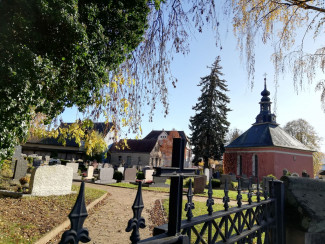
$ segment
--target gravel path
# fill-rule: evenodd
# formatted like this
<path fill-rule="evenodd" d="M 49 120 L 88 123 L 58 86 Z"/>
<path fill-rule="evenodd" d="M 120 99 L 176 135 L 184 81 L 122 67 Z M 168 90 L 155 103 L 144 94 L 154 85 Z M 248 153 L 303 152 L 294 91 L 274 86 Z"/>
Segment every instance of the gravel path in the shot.
<path fill-rule="evenodd" d="M 84 227 L 88 228 L 90 236 L 92 240 L 88 243 L 97 244 L 113 244 L 130 243 L 129 239 L 131 233 L 124 232 L 129 219 L 133 217 L 132 207 L 136 194 L 136 189 L 131 189 L 107 186 L 91 184 L 86 183 L 86 187 L 97 188 L 106 190 L 109 192 L 110 196 L 106 198 L 98 210 L 88 216 L 84 224 Z M 150 217 L 149 212 L 154 206 L 155 201 L 158 199 L 165 199 L 169 197 L 169 193 L 164 193 L 148 191 L 142 191 L 144 205 L 144 209 L 141 215 L 145 218 L 146 224 L 146 229 L 140 229 L 140 234 L 141 240 L 152 236 L 152 232 L 149 228 L 152 224 Z M 205 197 L 194 197 L 195 201 L 205 202 L 207 198 Z M 215 199 L 215 203 L 221 203 L 221 199 Z M 73 183 L 77 185 L 81 183 Z"/>

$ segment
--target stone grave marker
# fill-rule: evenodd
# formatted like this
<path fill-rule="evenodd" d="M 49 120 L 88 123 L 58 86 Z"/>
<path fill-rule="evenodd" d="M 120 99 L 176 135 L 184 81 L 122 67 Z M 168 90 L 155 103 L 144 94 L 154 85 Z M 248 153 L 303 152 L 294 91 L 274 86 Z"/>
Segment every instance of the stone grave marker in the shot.
<path fill-rule="evenodd" d="M 249 185 L 249 178 L 245 177 L 240 177 L 240 183 L 241 189 L 246 190 L 248 189 Z M 230 184 L 231 186 L 231 182 L 229 182 Z M 228 189 L 230 189 L 229 187 Z"/>
<path fill-rule="evenodd" d="M 62 165 L 57 165 L 53 166 L 42 166 L 34 169 L 31 176 L 30 185 L 30 194 L 33 196 L 42 196 L 59 195 L 63 195 L 70 194 L 72 185 L 73 170 L 71 167 L 67 167 Z"/>
<path fill-rule="evenodd" d="M 270 177 L 265 176 L 264 178 L 263 176 L 263 188 L 265 188 L 261 190 L 265 190 L 264 189 L 269 193 L 270 193 L 269 181 L 273 181 L 271 180 L 274 178 Z"/>
<path fill-rule="evenodd" d="M 85 179 L 90 180 L 93 178 L 94 168 L 93 166 L 88 166 L 87 173 L 87 177 L 86 175 Z"/>
<path fill-rule="evenodd" d="M 112 168 L 108 166 L 110 165 L 109 164 L 105 163 L 104 166 L 104 168 Z"/>
<path fill-rule="evenodd" d="M 206 186 L 207 182 L 207 176 L 205 175 L 200 175 L 199 177 L 195 177 L 194 180 L 194 194 L 200 194 L 204 193 L 204 190 Z"/>
<path fill-rule="evenodd" d="M 22 157 L 21 157 L 17 159 L 15 163 L 14 171 L 13 171 L 14 173 L 14 177 L 12 177 L 16 180 L 18 180 L 26 175 L 28 167 L 28 161 L 23 159 Z"/>
<path fill-rule="evenodd" d="M 126 168 L 124 172 L 124 181 L 127 182 L 134 182 L 136 181 L 136 177 L 137 171 L 135 168 Z"/>
<path fill-rule="evenodd" d="M 210 173 L 210 169 L 209 168 L 205 168 L 204 171 L 204 175 L 208 178 L 206 179 L 210 179 L 211 178 Z"/>
<path fill-rule="evenodd" d="M 169 187 L 171 186 L 165 183 L 168 178 L 169 177 L 158 176 L 158 177 L 154 175 L 153 174 L 153 178 L 154 184 L 149 186 L 154 187 Z"/>
<path fill-rule="evenodd" d="M 153 176 L 154 170 L 152 169 L 147 169 L 147 171 L 146 169 L 144 173 L 145 177 L 145 182 L 153 182 Z"/>
<path fill-rule="evenodd" d="M 113 179 L 114 171 L 114 169 L 112 168 L 101 168 L 99 172 L 99 181 L 98 179 L 95 183 L 105 184 L 116 183 L 116 180 Z"/>
<path fill-rule="evenodd" d="M 232 175 L 222 174 L 221 177 L 220 183 L 221 182 L 220 188 L 223 189 L 224 189 L 226 180 L 227 180 L 227 182 L 228 190 L 232 189 L 231 183 L 233 178 Z"/>
<path fill-rule="evenodd" d="M 45 156 L 45 159 L 44 164 L 47 165 L 48 165 L 50 160 L 50 156 Z"/>
<path fill-rule="evenodd" d="M 81 180 L 81 178 L 83 177 L 79 176 L 78 172 L 79 164 L 77 163 L 67 163 L 66 166 L 69 167 L 73 168 L 73 179 L 76 180 Z"/>
<path fill-rule="evenodd" d="M 40 167 L 42 162 L 41 160 L 37 159 L 34 158 L 33 161 L 33 167 Z"/>
<path fill-rule="evenodd" d="M 22 147 L 19 145 L 15 147 L 14 153 L 12 157 L 12 160 L 15 161 L 21 158 L 22 156 L 21 157 L 22 151 Z"/>

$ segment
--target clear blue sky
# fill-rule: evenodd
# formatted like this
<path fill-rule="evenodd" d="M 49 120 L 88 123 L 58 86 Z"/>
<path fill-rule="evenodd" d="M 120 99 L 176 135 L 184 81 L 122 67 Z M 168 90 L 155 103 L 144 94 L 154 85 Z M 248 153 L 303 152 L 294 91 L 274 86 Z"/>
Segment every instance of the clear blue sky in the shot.
<path fill-rule="evenodd" d="M 278 123 L 283 126 L 289 121 L 302 118 L 309 122 L 323 139 L 321 151 L 325 152 L 325 113 L 321 110 L 320 93 L 314 91 L 315 84 L 307 85 L 301 90 L 295 91 L 292 77 L 289 73 L 286 77 L 280 77 L 275 112 L 275 86 L 273 80 L 274 70 L 270 59 L 271 49 L 262 45 L 256 47 L 256 64 L 255 83 L 252 90 L 248 82 L 244 64 L 240 63 L 239 52 L 236 48 L 236 42 L 230 31 L 223 41 L 222 50 L 216 47 L 215 43 L 215 39 L 211 31 L 204 31 L 201 35 L 197 34 L 195 38 L 191 39 L 190 54 L 186 56 L 176 55 L 172 64 L 172 73 L 178 80 L 176 90 L 170 86 L 169 91 L 170 112 L 165 119 L 162 108 L 158 106 L 152 123 L 145 115 L 142 122 L 143 137 L 152 130 L 170 130 L 174 128 L 177 130 L 183 130 L 188 135 L 190 135 L 189 124 L 189 118 L 195 114 L 191 107 L 195 105 L 200 94 L 200 87 L 197 86 L 201 77 L 208 75 L 211 70 L 206 66 L 211 66 L 217 56 L 220 55 L 221 59 L 222 72 L 224 73 L 224 78 L 228 83 L 229 92 L 228 92 L 231 102 L 229 106 L 232 110 L 228 115 L 228 121 L 231 123 L 230 128 L 237 128 L 243 131 L 249 129 L 259 111 L 259 102 L 261 98 L 260 92 L 264 89 L 264 73 L 267 73 L 267 83 L 268 89 L 271 93 L 270 97 L 272 102 L 272 111 L 276 113 Z M 76 110 L 66 110 L 62 115 L 63 120 L 68 123 L 76 120 Z"/>

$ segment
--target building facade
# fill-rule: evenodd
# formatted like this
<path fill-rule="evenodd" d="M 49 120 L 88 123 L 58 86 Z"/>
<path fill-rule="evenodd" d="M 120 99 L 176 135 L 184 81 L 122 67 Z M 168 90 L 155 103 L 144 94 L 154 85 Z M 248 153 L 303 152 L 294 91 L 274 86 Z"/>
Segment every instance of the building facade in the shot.
<path fill-rule="evenodd" d="M 275 114 L 271 114 L 271 102 L 269 97 L 270 93 L 267 89 L 265 81 L 264 89 L 261 93 L 262 97 L 260 103 L 260 113 L 257 115 L 255 123 L 249 129 L 228 145 L 225 148 L 223 167 L 226 174 L 232 173 L 238 176 L 247 176 L 262 177 L 271 174 L 279 178 L 283 175 L 283 169 L 297 173 L 301 176 L 301 172 L 306 171 L 309 175 L 313 176 L 313 162 L 312 151 L 304 145 L 284 131 L 277 123 Z"/>

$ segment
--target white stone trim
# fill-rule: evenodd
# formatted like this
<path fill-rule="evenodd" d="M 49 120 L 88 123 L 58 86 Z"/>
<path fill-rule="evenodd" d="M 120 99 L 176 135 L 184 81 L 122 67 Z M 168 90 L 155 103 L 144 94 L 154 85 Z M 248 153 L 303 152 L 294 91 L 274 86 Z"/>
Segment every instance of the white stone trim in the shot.
<path fill-rule="evenodd" d="M 254 153 L 252 154 L 257 153 L 261 153 L 270 152 L 284 154 L 292 155 L 301 156 L 312 157 L 312 155 L 309 155 L 297 153 L 293 153 L 280 151 L 272 150 L 265 150 L 261 151 L 227 151 L 224 153 Z"/>

